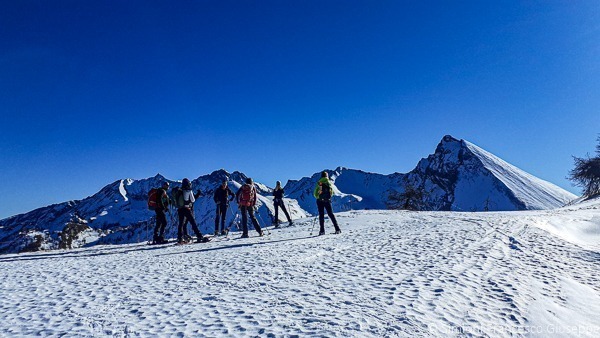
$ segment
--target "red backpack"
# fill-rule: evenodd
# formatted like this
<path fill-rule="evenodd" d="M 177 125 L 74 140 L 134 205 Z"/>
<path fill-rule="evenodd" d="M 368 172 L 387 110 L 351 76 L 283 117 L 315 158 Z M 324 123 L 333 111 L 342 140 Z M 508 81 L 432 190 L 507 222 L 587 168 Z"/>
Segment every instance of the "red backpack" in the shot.
<path fill-rule="evenodd" d="M 148 196 L 148 209 L 151 210 L 155 210 L 161 207 L 162 207 L 161 199 L 167 194 L 164 190 L 154 188 L 149 191 Z M 161 193 L 162 190 L 162 195 Z"/>
<path fill-rule="evenodd" d="M 239 198 L 238 204 L 241 206 L 252 206 L 255 200 L 256 196 L 256 192 L 254 187 L 249 185 L 250 184 L 245 184 L 239 189 L 242 189 L 242 191 Z"/>

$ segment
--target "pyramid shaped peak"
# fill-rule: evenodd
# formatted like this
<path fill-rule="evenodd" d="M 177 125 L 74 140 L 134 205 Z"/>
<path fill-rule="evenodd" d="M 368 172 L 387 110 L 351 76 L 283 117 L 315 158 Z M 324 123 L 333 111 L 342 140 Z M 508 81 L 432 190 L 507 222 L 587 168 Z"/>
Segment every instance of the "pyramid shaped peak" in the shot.
<path fill-rule="evenodd" d="M 158 173 L 153 177 L 153 178 L 157 180 L 166 180 L 166 179 L 162 174 Z"/>

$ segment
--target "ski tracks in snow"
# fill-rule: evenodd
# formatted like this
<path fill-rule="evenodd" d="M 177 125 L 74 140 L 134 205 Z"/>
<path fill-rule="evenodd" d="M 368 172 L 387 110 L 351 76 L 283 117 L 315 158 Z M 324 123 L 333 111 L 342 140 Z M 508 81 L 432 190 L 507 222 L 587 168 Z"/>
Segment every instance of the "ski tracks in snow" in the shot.
<path fill-rule="evenodd" d="M 308 336 L 371 337 L 392 336 L 419 337 L 442 336 L 510 336 L 514 330 L 532 323 L 532 304 L 542 298 L 558 306 L 568 306 L 562 282 L 567 278 L 600 293 L 600 281 L 597 276 L 600 255 L 563 241 L 529 225 L 528 217 L 517 213 L 468 213 L 368 211 L 354 211 L 337 215 L 343 232 L 339 235 L 308 236 L 313 219 L 296 222 L 297 226 L 271 230 L 271 236 L 180 246 L 156 246 L 133 245 L 100 247 L 43 254 L 0 256 L 0 277 L 4 282 L 0 299 L 1 335 L 146 336 Z"/>

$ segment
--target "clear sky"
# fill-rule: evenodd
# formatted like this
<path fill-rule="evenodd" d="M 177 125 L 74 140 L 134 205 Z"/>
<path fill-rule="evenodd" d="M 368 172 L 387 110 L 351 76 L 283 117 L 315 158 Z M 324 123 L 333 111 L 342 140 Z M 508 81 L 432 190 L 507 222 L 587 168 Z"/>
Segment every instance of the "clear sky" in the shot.
<path fill-rule="evenodd" d="M 194 178 L 220 168 L 238 170 L 266 184 L 300 178 L 326 168 L 342 166 L 386 174 L 411 171 L 420 159 L 429 155 L 446 133 L 471 142 L 535 175 L 576 193 L 580 192 L 565 179 L 573 163 L 571 156 L 593 153 L 600 128 L 600 1 L 311 1 L 105 1 L 22 0 L 1 2 L 0 14 L 0 218 L 59 202 L 87 197 L 113 181 L 124 178 L 142 179 L 160 173 L 171 179 Z"/>

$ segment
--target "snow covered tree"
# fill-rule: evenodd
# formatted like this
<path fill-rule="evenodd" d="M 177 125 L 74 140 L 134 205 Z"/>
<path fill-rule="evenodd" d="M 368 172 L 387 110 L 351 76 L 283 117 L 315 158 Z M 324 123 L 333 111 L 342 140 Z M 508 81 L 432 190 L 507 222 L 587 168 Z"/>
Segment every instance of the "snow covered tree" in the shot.
<path fill-rule="evenodd" d="M 598 139 L 599 143 L 596 148 L 596 156 L 594 157 L 587 156 L 587 158 L 582 158 L 574 157 L 575 167 L 570 172 L 569 179 L 574 182 L 577 186 L 581 186 L 584 190 L 583 195 L 587 197 L 591 197 L 600 194 L 600 136 Z"/>

